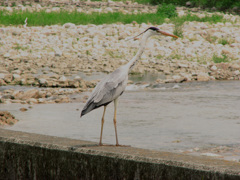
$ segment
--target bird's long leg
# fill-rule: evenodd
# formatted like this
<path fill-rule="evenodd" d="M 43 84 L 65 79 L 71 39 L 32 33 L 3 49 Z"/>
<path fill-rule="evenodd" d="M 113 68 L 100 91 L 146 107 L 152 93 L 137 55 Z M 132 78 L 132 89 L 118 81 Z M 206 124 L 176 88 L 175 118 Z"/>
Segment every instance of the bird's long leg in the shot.
<path fill-rule="evenodd" d="M 100 140 L 99 144 L 100 146 L 103 145 L 102 142 L 102 135 L 103 131 L 104 119 L 106 108 L 108 106 L 104 106 L 104 109 L 101 123 L 101 129 Z"/>
<path fill-rule="evenodd" d="M 116 115 L 117 109 L 118 99 L 117 97 L 114 101 L 114 116 L 113 120 L 115 129 L 116 141 L 116 146 L 119 146 L 117 132 L 117 126 Z"/>

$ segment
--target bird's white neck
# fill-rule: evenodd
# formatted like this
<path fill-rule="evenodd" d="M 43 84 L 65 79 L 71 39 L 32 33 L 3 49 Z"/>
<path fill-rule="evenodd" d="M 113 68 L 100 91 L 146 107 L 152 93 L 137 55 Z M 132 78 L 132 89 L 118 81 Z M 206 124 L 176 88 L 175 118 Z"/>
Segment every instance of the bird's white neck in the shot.
<path fill-rule="evenodd" d="M 136 54 L 126 65 L 129 69 L 129 71 L 133 68 L 137 61 L 140 59 L 143 52 L 144 51 L 147 40 L 152 34 L 151 34 L 147 32 L 143 35 L 141 42 L 140 41 L 140 46 L 138 52 Z"/>

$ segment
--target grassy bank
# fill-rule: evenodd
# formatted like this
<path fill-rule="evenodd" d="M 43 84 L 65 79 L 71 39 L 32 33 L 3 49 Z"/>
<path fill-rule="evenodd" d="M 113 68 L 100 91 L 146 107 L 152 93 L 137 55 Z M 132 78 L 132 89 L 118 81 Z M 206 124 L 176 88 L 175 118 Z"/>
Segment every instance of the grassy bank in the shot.
<path fill-rule="evenodd" d="M 66 11 L 46 13 L 45 11 L 37 12 L 19 11 L 15 11 L 11 13 L 6 13 L 6 11 L 0 11 L 0 24 L 8 26 L 9 25 L 23 25 L 27 16 L 28 19 L 28 26 L 38 26 L 53 25 L 57 24 L 62 25 L 69 22 L 76 24 L 80 24 L 84 25 L 89 24 L 94 24 L 98 25 L 103 24 L 109 24 L 121 22 L 121 23 L 126 24 L 132 23 L 134 20 L 138 23 L 144 23 L 161 24 L 168 18 L 170 22 L 181 22 L 190 21 L 209 22 L 211 23 L 224 22 L 223 16 L 219 15 L 207 16 L 203 18 L 199 18 L 198 16 L 189 14 L 185 16 L 181 17 L 173 16 L 174 17 L 169 17 L 167 15 L 160 13 L 135 14 L 123 14 L 118 12 L 112 13 L 96 13 L 90 14 L 80 13 L 76 11 L 71 13 Z"/>

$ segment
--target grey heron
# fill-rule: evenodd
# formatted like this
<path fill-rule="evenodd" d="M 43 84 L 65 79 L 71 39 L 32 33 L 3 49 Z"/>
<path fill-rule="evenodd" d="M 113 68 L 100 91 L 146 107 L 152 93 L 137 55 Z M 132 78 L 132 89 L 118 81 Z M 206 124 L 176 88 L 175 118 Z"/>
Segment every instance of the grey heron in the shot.
<path fill-rule="evenodd" d="M 87 101 L 81 113 L 80 117 L 81 117 L 91 111 L 102 106 L 104 106 L 104 107 L 101 124 L 101 129 L 100 140 L 99 145 L 103 145 L 102 142 L 103 127 L 104 123 L 104 118 L 106 110 L 108 104 L 114 101 L 114 116 L 113 120 L 114 124 L 116 140 L 116 146 L 119 146 L 117 132 L 117 125 L 116 114 L 117 110 L 118 98 L 124 91 L 127 85 L 128 77 L 129 72 L 140 58 L 145 48 L 146 42 L 148 38 L 154 35 L 161 35 L 170 36 L 175 38 L 179 38 L 178 37 L 172 34 L 162 31 L 159 29 L 155 27 L 150 27 L 138 35 L 133 38 L 135 39 L 142 34 L 143 34 L 142 40 L 141 40 L 139 49 L 135 56 L 126 64 L 120 67 L 111 73 L 109 74 L 98 83 L 95 88 L 92 92 Z"/>

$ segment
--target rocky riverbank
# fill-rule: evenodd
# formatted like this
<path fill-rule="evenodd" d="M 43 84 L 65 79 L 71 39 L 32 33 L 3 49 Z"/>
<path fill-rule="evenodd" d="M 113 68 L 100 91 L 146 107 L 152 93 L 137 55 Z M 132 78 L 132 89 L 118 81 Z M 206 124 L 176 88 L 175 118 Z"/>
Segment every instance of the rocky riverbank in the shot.
<path fill-rule="evenodd" d="M 0 92 L 0 102 L 5 103 L 13 102 L 21 103 L 70 102 L 65 96 L 63 100 L 55 99 L 46 99 L 53 96 L 60 97 L 62 92 L 69 94 L 83 92 L 94 87 L 98 79 L 91 81 L 82 78 L 79 72 L 90 75 L 94 72 L 98 72 L 109 73 L 118 67 L 126 63 L 134 56 L 138 49 L 139 40 L 132 40 L 126 41 L 126 38 L 134 36 L 151 26 L 156 26 L 165 31 L 170 32 L 174 31 L 175 25 L 170 23 L 169 24 L 167 18 L 165 23 L 161 25 L 147 24 L 138 24 L 135 22 L 125 25 L 120 23 L 107 25 L 76 25 L 71 23 L 67 23 L 63 25 L 57 25 L 41 27 L 32 27 L 14 26 L 0 27 L 0 86 L 13 85 L 44 87 L 45 89 L 41 90 L 32 89 L 33 94 L 27 91 L 11 90 L 5 90 Z M 176 40 L 169 37 L 153 38 L 148 41 L 146 49 L 141 59 L 132 71 L 133 74 L 143 74 L 145 71 L 153 74 L 160 74 L 162 78 L 158 79 L 155 83 L 179 83 L 191 81 L 230 80 L 239 80 L 240 76 L 240 17 L 229 14 L 222 14 L 227 22 L 214 24 L 199 22 L 185 22 L 182 27 L 183 37 Z M 178 8 L 178 14 L 183 17 L 187 12 L 182 8 Z M 200 13 L 196 13 L 199 17 L 203 17 L 211 15 L 211 13 Z M 224 61 L 221 63 L 216 63 L 217 58 Z M 64 91 L 60 88 L 72 88 Z M 30 94 L 28 98 L 23 94 Z M 52 12 L 55 8 L 51 7 Z"/>

